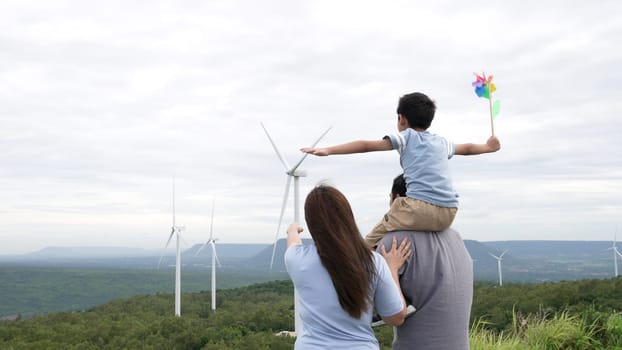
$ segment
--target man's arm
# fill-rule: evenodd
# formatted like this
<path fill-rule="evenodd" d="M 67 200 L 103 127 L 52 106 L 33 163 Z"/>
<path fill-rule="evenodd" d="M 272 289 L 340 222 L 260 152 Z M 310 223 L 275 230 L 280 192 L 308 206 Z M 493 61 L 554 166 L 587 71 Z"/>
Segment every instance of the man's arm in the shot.
<path fill-rule="evenodd" d="M 498 151 L 500 148 L 500 142 L 496 136 L 492 136 L 487 140 L 486 144 L 475 144 L 471 143 L 461 144 L 455 144 L 455 149 L 454 154 L 461 155 L 477 155 L 485 153 L 490 153 Z"/>
<path fill-rule="evenodd" d="M 318 156 L 323 156 L 343 154 L 362 153 L 378 151 L 387 151 L 393 149 L 390 139 L 386 138 L 381 140 L 360 140 L 334 146 L 322 148 L 302 148 L 301 151 L 305 153 L 312 154 Z"/>

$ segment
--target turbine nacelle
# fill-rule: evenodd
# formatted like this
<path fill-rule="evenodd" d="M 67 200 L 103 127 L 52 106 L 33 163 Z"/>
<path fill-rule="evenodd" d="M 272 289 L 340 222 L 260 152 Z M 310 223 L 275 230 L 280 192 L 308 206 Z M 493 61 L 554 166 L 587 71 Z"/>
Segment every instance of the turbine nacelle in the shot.
<path fill-rule="evenodd" d="M 488 254 L 491 255 L 491 256 L 499 261 L 503 260 L 503 255 L 505 255 L 506 254 L 508 250 L 506 248 L 506 250 L 502 252 L 499 256 L 497 256 L 491 253 Z"/>
<path fill-rule="evenodd" d="M 214 244 L 219 239 L 215 238 L 214 239 L 213 229 L 214 213 L 215 203 L 215 199 L 213 199 L 212 203 L 212 207 L 210 225 L 210 235 L 208 239 L 197 251 L 195 255 L 196 257 L 208 244 L 212 245 L 212 249 L 215 250 Z"/>
<path fill-rule="evenodd" d="M 618 249 L 617 246 L 614 246 L 607 248 L 602 251 L 613 251 L 613 252 L 621 257 L 622 257 L 622 255 Z"/>
<path fill-rule="evenodd" d="M 198 256 L 201 251 L 206 247 L 209 245 L 213 247 L 218 240 L 217 238 L 210 238 L 199 248 L 195 254 L 195 256 Z"/>
<path fill-rule="evenodd" d="M 295 170 L 286 172 L 286 173 L 288 176 L 301 177 L 305 177 L 307 176 L 307 172 L 306 170 L 296 169 Z"/>

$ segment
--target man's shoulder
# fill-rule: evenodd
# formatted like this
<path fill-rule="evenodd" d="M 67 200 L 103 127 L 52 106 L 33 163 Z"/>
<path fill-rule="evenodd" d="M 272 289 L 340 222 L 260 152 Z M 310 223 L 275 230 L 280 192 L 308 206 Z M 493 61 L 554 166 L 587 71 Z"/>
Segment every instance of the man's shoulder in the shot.
<path fill-rule="evenodd" d="M 379 249 L 381 245 L 386 245 L 384 246 L 388 248 L 391 247 L 393 237 L 397 238 L 398 242 L 401 242 L 402 239 L 407 238 L 412 238 L 413 235 L 421 231 L 393 231 L 387 233 L 382 237 L 378 243 L 377 247 Z"/>
<path fill-rule="evenodd" d="M 394 235 L 400 236 L 401 235 L 423 234 L 436 233 L 458 233 L 458 231 L 450 227 L 442 231 L 425 231 L 407 230 L 403 230 L 387 232 L 383 238 Z"/>
<path fill-rule="evenodd" d="M 424 231 L 404 230 L 387 232 L 381 240 L 380 242 L 386 243 L 390 244 L 392 239 L 394 236 L 399 240 L 400 240 L 406 237 L 412 237 L 422 235 L 440 235 L 438 234 L 445 235 L 459 235 L 458 231 L 455 230 L 450 227 L 442 231 Z"/>

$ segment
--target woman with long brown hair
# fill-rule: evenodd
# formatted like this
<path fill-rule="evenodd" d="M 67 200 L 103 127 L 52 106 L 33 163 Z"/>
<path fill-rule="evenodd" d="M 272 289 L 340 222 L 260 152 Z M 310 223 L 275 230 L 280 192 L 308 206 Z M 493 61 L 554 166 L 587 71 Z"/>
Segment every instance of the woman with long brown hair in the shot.
<path fill-rule="evenodd" d="M 305 219 L 314 243 L 310 245 L 303 245 L 299 235 L 303 228 L 297 223 L 291 224 L 288 229 L 287 250 L 285 254 L 285 263 L 298 295 L 301 320 L 303 324 L 302 334 L 297 334 L 296 349 L 378 349 L 379 345 L 371 328 L 372 314 L 374 307 L 386 323 L 397 326 L 404 322 L 406 307 L 399 286 L 397 271 L 412 252 L 408 241 L 404 240 L 398 248 L 395 240 L 389 252 L 382 248 L 382 256 L 369 250 L 358 229 L 349 203 L 343 194 L 335 188 L 327 185 L 319 185 L 309 193 L 305 202 Z"/>

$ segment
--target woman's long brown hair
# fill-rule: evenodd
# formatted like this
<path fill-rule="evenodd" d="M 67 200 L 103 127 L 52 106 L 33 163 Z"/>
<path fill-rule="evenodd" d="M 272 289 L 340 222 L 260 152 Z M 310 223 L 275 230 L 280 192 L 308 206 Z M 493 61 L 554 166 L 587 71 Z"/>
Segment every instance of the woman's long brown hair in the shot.
<path fill-rule="evenodd" d="M 336 290 L 341 307 L 352 317 L 359 319 L 372 302 L 370 294 L 371 283 L 377 274 L 372 253 L 364 242 L 356 225 L 350 204 L 342 193 L 333 187 L 325 185 L 318 185 L 308 195 L 305 202 L 305 219 L 323 265 L 328 272 Z"/>

